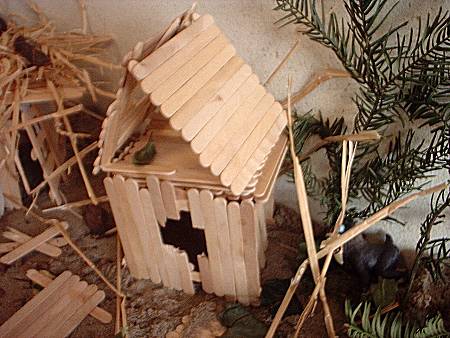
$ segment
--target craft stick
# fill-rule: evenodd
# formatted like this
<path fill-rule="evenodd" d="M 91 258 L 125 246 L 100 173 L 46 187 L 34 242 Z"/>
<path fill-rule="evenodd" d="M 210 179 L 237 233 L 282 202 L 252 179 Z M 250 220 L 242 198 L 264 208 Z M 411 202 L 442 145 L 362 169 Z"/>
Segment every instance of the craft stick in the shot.
<path fill-rule="evenodd" d="M 160 103 L 161 107 L 160 108 L 163 116 L 170 117 L 182 107 L 189 99 L 213 77 L 235 54 L 235 48 L 231 45 L 226 45 L 219 53 L 202 68 L 178 90 L 165 101 Z"/>
<path fill-rule="evenodd" d="M 127 211 L 122 210 L 124 207 L 120 196 L 118 191 L 116 191 L 116 187 L 111 177 L 106 177 L 104 180 L 105 189 L 110 201 L 111 207 L 116 224 L 117 229 L 123 248 L 125 256 L 130 272 L 133 276 L 139 276 L 140 273 L 134 256 L 134 250 L 133 243 L 130 242 L 127 231 L 127 220 L 123 213 Z"/>
<path fill-rule="evenodd" d="M 191 278 L 191 268 L 189 262 L 188 257 L 185 251 L 181 251 L 179 249 L 176 253 L 177 266 L 179 273 L 180 280 L 182 289 L 185 293 L 193 295 L 194 293 L 195 295 L 194 287 Z"/>
<path fill-rule="evenodd" d="M 32 239 L 32 237 L 14 228 L 8 226 L 6 230 L 9 230 L 4 233 L 11 233 L 12 236 L 13 234 L 15 239 L 11 238 L 13 240 L 17 242 L 23 243 L 31 239 Z M 63 237 L 59 237 L 57 238 L 53 238 L 46 242 L 52 246 L 61 247 L 67 245 L 67 243 Z M 5 238 L 7 238 L 6 235 Z"/>
<path fill-rule="evenodd" d="M 16 248 L 21 244 L 17 242 L 9 242 L 7 243 L 0 243 L 0 254 L 9 252 L 10 251 Z"/>
<path fill-rule="evenodd" d="M 191 147 L 194 152 L 198 154 L 202 152 L 206 147 L 214 138 L 225 124 L 246 99 L 255 91 L 258 84 L 258 77 L 253 73 L 226 102 L 219 110 L 205 125 L 194 138 L 191 143 Z"/>
<path fill-rule="evenodd" d="M 150 74 L 168 59 L 185 46 L 189 44 L 195 37 L 214 23 L 213 18 L 209 15 L 203 15 L 191 25 L 177 34 L 171 39 L 152 53 L 139 63 L 133 67 L 132 72 L 136 79 L 141 80 Z"/>
<path fill-rule="evenodd" d="M 224 295 L 232 298 L 233 300 L 236 299 L 236 292 L 234 278 L 233 260 L 232 255 L 229 225 L 228 226 L 227 203 L 226 198 L 219 197 L 214 199 L 214 204 L 215 216 L 217 224 L 217 235 L 219 239 L 219 246 L 222 265 L 223 281 L 223 287 Z"/>
<path fill-rule="evenodd" d="M 173 219 L 178 220 L 180 219 L 180 215 L 177 208 L 175 189 L 173 183 L 172 183 L 168 181 L 162 181 L 160 186 L 162 199 L 163 199 L 164 207 L 166 214 L 167 217 Z"/>
<path fill-rule="evenodd" d="M 0 262 L 4 264 L 11 264 L 18 259 L 19 259 L 38 247 L 45 242 L 59 234 L 59 230 L 56 226 L 52 226 L 37 236 L 23 244 L 18 247 L 0 258 Z M 65 223 L 65 230 L 69 226 Z"/>
<path fill-rule="evenodd" d="M 6 238 L 13 241 L 17 242 L 18 246 L 27 242 L 33 238 L 33 237 L 27 235 L 22 233 L 15 233 L 11 231 L 5 231 L 2 235 Z M 35 249 L 35 250 L 42 253 L 52 257 L 57 257 L 63 252 L 59 248 L 52 245 L 48 243 L 44 243 L 40 245 Z"/>
<path fill-rule="evenodd" d="M 201 280 L 202 288 L 205 292 L 210 294 L 214 292 L 214 287 L 211 274 L 209 261 L 205 254 L 201 254 L 203 255 L 197 255 L 197 258 L 199 266 L 200 276 Z"/>
<path fill-rule="evenodd" d="M 251 132 L 250 136 L 246 139 L 244 144 L 239 148 L 230 162 L 221 174 L 221 181 L 225 186 L 229 186 L 243 168 L 269 131 L 271 129 L 282 110 L 281 106 L 278 102 L 274 102 L 262 119 L 261 118 L 258 124 Z"/>
<path fill-rule="evenodd" d="M 164 260 L 168 273 L 170 285 L 170 289 L 171 288 L 178 290 L 181 290 L 181 283 L 177 266 L 176 256 L 175 249 L 172 245 L 168 245 L 166 244 L 164 245 L 163 246 Z"/>
<path fill-rule="evenodd" d="M 187 193 L 187 195 L 189 203 L 189 207 L 191 218 L 193 228 L 204 229 L 205 225 L 205 223 L 203 213 L 200 202 L 200 198 L 199 193 L 197 189 L 189 189 Z"/>
<path fill-rule="evenodd" d="M 48 208 L 42 210 L 43 213 L 49 212 L 74 208 L 77 208 L 91 204 L 93 202 L 89 199 L 84 199 L 86 200 L 74 201 L 76 202 L 71 202 L 57 206 Z M 109 196 L 106 195 L 99 197 L 98 196 L 97 200 L 100 204 L 101 203 L 109 201 L 108 197 Z"/>
<path fill-rule="evenodd" d="M 115 172 L 119 171 L 128 174 L 138 174 L 144 172 L 142 171 L 149 172 L 154 172 L 155 174 L 168 176 L 176 174 L 176 169 L 170 167 L 164 166 L 149 165 L 145 165 L 135 166 L 137 165 L 121 162 L 116 162 L 118 163 L 113 163 L 105 165 L 102 165 L 102 170 L 106 172 Z"/>
<path fill-rule="evenodd" d="M 235 281 L 236 295 L 239 302 L 245 305 L 249 305 L 249 299 L 247 277 L 244 255 L 243 239 L 241 218 L 239 202 L 230 202 L 227 206 L 228 222 L 229 226 L 231 250 L 232 255 L 234 273 L 233 273 Z"/>
<path fill-rule="evenodd" d="M 125 226 L 126 226 L 125 230 L 131 246 L 132 246 L 133 254 L 139 273 L 138 278 L 150 278 L 150 272 L 147 266 L 146 258 L 144 252 L 144 247 L 141 241 L 138 229 L 139 226 L 133 216 L 133 210 L 136 207 L 128 197 L 125 179 L 120 175 L 115 175 L 113 178 L 114 185 L 120 199 L 122 207 L 122 215 L 126 221 Z"/>
<path fill-rule="evenodd" d="M 21 325 L 31 316 L 32 318 L 39 308 L 43 311 L 57 299 L 58 299 L 65 285 L 77 280 L 77 276 L 73 276 L 70 271 L 66 271 L 61 274 L 47 287 L 29 301 L 21 308 L 0 327 L 0 337 L 11 337 L 13 330 L 21 329 Z"/>
<path fill-rule="evenodd" d="M 150 240 L 150 244 L 148 248 L 152 254 L 154 256 L 158 266 L 160 276 L 164 286 L 168 287 L 170 286 L 168 274 L 166 266 L 164 262 L 163 243 L 159 226 L 156 217 L 149 190 L 145 189 L 140 189 L 140 196 L 142 203 L 144 207 L 144 212 L 146 223 L 149 228 Z"/>
<path fill-rule="evenodd" d="M 224 289 L 222 284 L 224 277 L 222 270 L 221 253 L 220 254 L 219 244 L 218 231 L 214 209 L 213 194 L 207 190 L 202 190 L 200 193 L 200 200 L 202 209 L 205 219 L 205 233 L 208 256 L 209 264 L 213 283 L 214 293 L 219 296 L 224 296 Z"/>
<path fill-rule="evenodd" d="M 128 179 L 125 183 L 126 191 L 126 195 L 122 196 L 122 197 L 127 199 L 131 208 L 131 216 L 134 220 L 134 222 L 138 236 L 138 240 L 140 243 L 142 249 L 141 254 L 146 264 L 147 270 L 149 272 L 152 282 L 157 284 L 161 282 L 161 278 L 159 274 L 157 262 L 155 261 L 155 257 L 149 249 L 150 236 L 147 222 L 144 214 L 144 210 L 147 206 L 142 203 L 139 192 L 139 188 L 137 182 L 132 179 Z M 134 245 L 139 244 L 134 241 Z"/>
<path fill-rule="evenodd" d="M 234 113 L 231 117 L 222 127 L 220 131 L 202 152 L 199 158 L 200 164 L 205 167 L 210 166 L 219 153 L 223 150 L 229 140 L 231 135 L 234 135 L 234 131 L 236 130 L 236 126 L 247 125 L 242 123 L 255 107 L 259 101 L 263 98 L 265 91 L 261 85 L 258 85 L 256 89 L 250 94 L 242 104 Z"/>
<path fill-rule="evenodd" d="M 150 174 L 146 179 L 148 188 L 150 192 L 152 203 L 155 213 L 157 219 L 160 226 L 165 227 L 167 218 L 163 200 L 160 188 L 160 184 L 158 178 Z"/>
<path fill-rule="evenodd" d="M 26 271 L 26 276 L 35 283 L 39 285 L 44 288 L 48 287 L 53 280 L 53 279 L 34 269 L 30 269 Z M 98 320 L 103 323 L 106 324 L 110 323 L 112 319 L 112 315 L 108 312 L 100 307 L 96 307 L 95 309 L 91 311 L 90 315 Z"/>
<path fill-rule="evenodd" d="M 142 80 L 141 87 L 144 92 L 148 94 L 152 93 L 157 88 L 183 65 L 192 59 L 207 45 L 220 33 L 219 28 L 213 24 L 201 33 L 189 44 L 183 48 L 165 62 L 158 68 Z"/>
<path fill-rule="evenodd" d="M 170 119 L 171 126 L 176 130 L 180 130 L 196 115 L 199 110 L 203 108 L 208 101 L 217 93 L 219 89 L 237 73 L 244 65 L 244 61 L 238 56 L 234 56 L 221 68 L 218 71 L 206 84 L 202 87 L 180 108 L 177 111 Z"/>
<path fill-rule="evenodd" d="M 73 315 L 67 320 L 63 322 L 59 322 L 60 325 L 53 332 L 49 332 L 49 338 L 58 337 L 64 337 L 69 335 L 81 322 L 100 302 L 104 300 L 106 294 L 102 291 L 98 291 L 86 300 L 78 309 L 74 315 Z"/>
<path fill-rule="evenodd" d="M 27 93 L 20 101 L 23 104 L 30 104 L 42 102 L 49 102 L 54 100 L 53 95 L 48 88 L 37 89 L 28 88 Z M 78 99 L 82 97 L 85 90 L 83 87 L 60 87 L 59 89 L 62 97 L 66 100 L 74 100 Z M 5 103 L 9 105 L 14 102 L 13 93 L 8 91 L 5 96 Z"/>
<path fill-rule="evenodd" d="M 256 201 L 255 206 L 255 210 L 257 218 L 257 230 L 258 240 L 260 244 L 258 247 L 258 256 L 261 269 L 265 266 L 265 256 L 264 252 L 267 248 L 267 239 L 266 222 L 265 215 L 264 204 Z"/>

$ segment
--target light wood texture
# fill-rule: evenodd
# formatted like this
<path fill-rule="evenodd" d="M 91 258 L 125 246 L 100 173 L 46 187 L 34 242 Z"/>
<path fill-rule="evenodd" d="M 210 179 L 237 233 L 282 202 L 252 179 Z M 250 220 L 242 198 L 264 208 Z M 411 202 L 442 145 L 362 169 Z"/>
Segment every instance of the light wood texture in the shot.
<path fill-rule="evenodd" d="M 224 289 L 222 284 L 224 279 L 223 276 L 220 247 L 219 246 L 220 239 L 218 237 L 218 228 L 217 226 L 214 208 L 213 196 L 211 192 L 207 190 L 202 190 L 200 193 L 200 199 L 203 212 L 205 219 L 205 235 L 208 254 L 209 265 L 213 283 L 214 293 L 219 296 L 224 296 Z"/>
<path fill-rule="evenodd" d="M 141 87 L 145 93 L 150 94 L 163 83 L 182 66 L 193 58 L 208 44 L 221 32 L 216 25 L 211 25 L 197 36 L 192 42 L 183 48 L 165 62 L 158 68 L 142 80 Z"/>
<path fill-rule="evenodd" d="M 228 41 L 223 34 L 219 34 L 215 39 L 200 51 L 194 58 L 190 60 L 180 68 L 173 74 L 162 84 L 149 95 L 152 103 L 157 106 L 161 105 L 164 102 L 178 90 L 183 86 L 202 69 L 217 55 L 228 45 Z M 171 115 L 165 115 L 163 112 L 163 116 L 168 118 Z"/>
<path fill-rule="evenodd" d="M 13 241 L 17 242 L 17 248 L 21 244 L 25 243 L 33 238 L 32 237 L 12 228 L 9 228 L 9 231 L 5 231 L 2 235 L 6 238 Z M 52 257 L 57 257 L 63 252 L 59 248 L 55 246 L 50 244 L 51 239 L 47 243 L 43 243 L 34 249 L 35 250 L 42 253 Z"/>
<path fill-rule="evenodd" d="M 160 188 L 160 184 L 158 178 L 154 176 L 148 176 L 146 182 L 147 180 L 147 185 L 150 192 L 151 199 L 155 214 L 159 224 L 165 228 L 167 217 L 161 192 Z"/>
<path fill-rule="evenodd" d="M 182 129 L 182 136 L 184 140 L 191 141 L 205 125 L 224 105 L 235 93 L 238 89 L 251 74 L 251 68 L 247 65 L 243 65 L 233 76 L 230 80 L 226 82 L 214 96 L 207 102 L 203 106 L 197 113 L 196 115 L 192 117 Z"/>
<path fill-rule="evenodd" d="M 248 292 L 250 303 L 256 302 L 260 293 L 260 273 L 258 255 L 258 242 L 256 216 L 253 202 L 249 200 L 242 201 L 240 206 L 241 210 L 242 234 L 243 238 L 244 256 L 245 261 Z"/>
<path fill-rule="evenodd" d="M 60 232 L 56 226 L 52 226 L 46 230 L 42 233 L 21 245 L 0 258 L 0 262 L 4 264 L 11 264 L 18 259 L 24 256 L 33 250 L 37 248 L 42 244 L 59 234 Z M 67 228 L 67 223 L 63 223 L 66 230 Z"/>
<path fill-rule="evenodd" d="M 238 202 L 231 202 L 227 204 L 228 221 L 229 225 L 231 249 L 233 264 L 236 293 L 238 301 L 245 305 L 249 304 L 247 275 L 244 257 L 243 236 L 240 210 L 240 206 Z"/>
<path fill-rule="evenodd" d="M 235 75 L 244 64 L 244 61 L 238 56 L 234 56 L 221 68 L 217 71 L 207 83 L 202 87 L 181 107 L 177 111 L 170 119 L 170 125 L 176 130 L 181 130 L 197 113 L 218 91 L 221 87 Z"/>
<path fill-rule="evenodd" d="M 258 85 L 255 90 L 251 93 L 234 113 L 231 117 L 222 127 L 220 131 L 201 153 L 199 159 L 202 166 L 206 167 L 210 166 L 213 161 L 224 148 L 232 135 L 236 132 L 236 127 L 241 128 L 240 126 L 245 125 L 244 121 L 248 122 L 246 118 L 251 112 L 264 95 L 265 91 L 261 85 Z"/>
<path fill-rule="evenodd" d="M 124 206 L 122 203 L 121 197 L 116 189 L 115 185 L 112 178 L 108 177 L 104 179 L 104 184 L 106 192 L 108 196 L 113 214 L 116 224 L 117 230 L 124 252 L 127 263 L 131 274 L 135 277 L 139 276 L 139 272 L 136 260 L 134 256 L 135 255 L 134 250 L 133 244 L 128 236 L 127 230 L 127 226 L 128 222 L 125 216 L 126 211 L 124 210 Z"/>
<path fill-rule="evenodd" d="M 48 287 L 53 280 L 53 279 L 34 269 L 31 269 L 26 272 L 26 276 L 35 283 L 39 285 L 44 288 Z M 112 321 L 112 315 L 108 312 L 100 307 L 96 307 L 95 309 L 90 312 L 90 315 L 98 320 L 106 325 Z"/>
<path fill-rule="evenodd" d="M 198 35 L 214 23 L 213 18 L 209 15 L 203 15 L 191 25 L 177 34 L 175 36 L 153 52 L 132 69 L 132 71 L 137 80 L 141 80 L 150 74 L 168 59 L 181 49 L 188 44 Z"/>
<path fill-rule="evenodd" d="M 52 92 L 46 87 L 45 88 L 33 89 L 29 88 L 26 95 L 21 99 L 21 104 L 33 104 L 53 101 L 54 99 Z M 66 100 L 75 100 L 80 99 L 85 91 L 85 88 L 81 87 L 61 87 L 60 90 L 61 96 Z M 12 104 L 14 99 L 12 92 L 7 92 L 5 96 L 1 99 L 4 99 L 7 105 Z"/>
<path fill-rule="evenodd" d="M 168 272 L 170 284 L 171 284 L 170 287 L 175 289 L 177 290 L 181 290 L 181 283 L 177 262 L 176 255 L 176 248 L 171 245 L 164 245 L 164 257 L 166 265 Z"/>
<path fill-rule="evenodd" d="M 160 108 L 163 116 L 171 116 L 176 112 L 204 86 L 235 54 L 235 50 L 233 46 L 227 44 L 215 57 L 202 68 L 178 90 L 165 101 L 162 103 Z"/>
<path fill-rule="evenodd" d="M 256 226 L 257 244 L 260 244 L 257 246 L 258 252 L 258 257 L 260 269 L 262 269 L 265 265 L 265 255 L 264 251 L 266 250 L 267 243 L 266 220 L 265 221 L 264 205 L 261 203 L 255 203 L 256 222 Z"/>
<path fill-rule="evenodd" d="M 160 276 L 163 283 L 166 287 L 170 286 L 168 274 L 164 259 L 163 247 L 163 243 L 158 223 L 156 217 L 150 194 L 149 190 L 145 189 L 140 189 L 140 197 L 144 208 L 144 212 L 146 223 L 150 236 L 150 242 L 147 247 L 154 259 L 157 263 Z"/>
<path fill-rule="evenodd" d="M 180 215 L 178 211 L 176 199 L 175 189 L 174 184 L 168 181 L 162 181 L 160 185 L 161 193 L 164 205 L 164 208 L 166 212 L 166 216 L 171 219 L 179 220 L 180 219 Z"/>
<path fill-rule="evenodd" d="M 150 274 L 150 279 L 155 283 L 160 283 L 161 279 L 157 263 L 155 256 L 151 254 L 151 250 L 149 248 L 149 243 L 151 242 L 150 231 L 143 209 L 148 207 L 142 203 L 138 185 L 136 181 L 132 179 L 128 179 L 125 184 L 126 186 L 126 195 L 121 197 L 128 199 L 131 209 L 131 214 L 134 220 L 138 236 L 142 249 L 142 255 L 148 271 Z"/>
<path fill-rule="evenodd" d="M 222 265 L 223 287 L 224 295 L 230 297 L 232 299 L 236 299 L 236 291 L 234 279 L 234 274 L 232 253 L 227 211 L 227 202 L 225 198 L 219 197 L 214 199 L 214 208 L 217 227 L 217 234 L 219 241 L 219 246 Z"/>
<path fill-rule="evenodd" d="M 9 242 L 7 243 L 0 243 L 0 254 L 9 252 L 10 251 L 14 249 L 20 245 L 20 243 L 16 242 Z"/>
<path fill-rule="evenodd" d="M 176 253 L 177 268 L 178 268 L 181 286 L 182 289 L 185 293 L 190 294 L 195 294 L 194 287 L 191 278 L 191 268 L 189 262 L 188 257 L 185 251 L 177 250 Z"/>
<path fill-rule="evenodd" d="M 214 287 L 210 269 L 210 266 L 208 258 L 203 254 L 201 255 L 197 255 L 198 262 L 199 266 L 201 280 L 202 288 L 206 293 L 213 293 L 214 291 Z"/>
<path fill-rule="evenodd" d="M 187 193 L 192 224 L 193 228 L 204 229 L 205 227 L 205 222 L 201 205 L 199 193 L 197 189 L 189 189 Z"/>

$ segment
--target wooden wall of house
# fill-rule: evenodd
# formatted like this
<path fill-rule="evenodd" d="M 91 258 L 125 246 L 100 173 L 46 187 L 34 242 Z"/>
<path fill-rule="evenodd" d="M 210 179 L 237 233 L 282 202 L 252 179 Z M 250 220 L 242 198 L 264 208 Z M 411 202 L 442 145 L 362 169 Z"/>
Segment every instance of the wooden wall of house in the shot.
<path fill-rule="evenodd" d="M 183 189 L 176 187 L 169 181 L 160 181 L 156 176 L 149 176 L 146 181 L 146 187 L 139 187 L 137 180 L 116 175 L 104 180 L 128 266 L 132 275 L 136 278 L 150 279 L 155 283 L 161 283 L 165 286 L 193 294 L 194 290 L 193 282 L 201 282 L 202 289 L 207 293 L 211 293 L 247 304 L 257 303 L 260 292 L 260 270 L 265 264 L 264 250 L 267 246 L 266 219 L 271 218 L 273 210 L 273 200 L 256 202 L 250 199 L 239 201 L 229 200 L 208 190 L 190 189 Z M 186 252 L 163 242 L 160 227 L 164 227 L 167 219 L 179 219 L 181 211 L 189 211 L 193 227 L 204 231 L 208 255 L 202 254 L 197 256 L 199 271 L 194 271 L 194 266 L 189 261 Z"/>

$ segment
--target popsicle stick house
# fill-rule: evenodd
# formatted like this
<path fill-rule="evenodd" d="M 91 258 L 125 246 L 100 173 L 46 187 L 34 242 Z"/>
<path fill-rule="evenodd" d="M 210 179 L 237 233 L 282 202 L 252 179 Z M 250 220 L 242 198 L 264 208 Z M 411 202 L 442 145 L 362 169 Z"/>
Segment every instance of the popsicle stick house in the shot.
<path fill-rule="evenodd" d="M 190 10 L 175 19 L 169 27 L 154 39 L 137 45 L 124 59 L 123 64 L 126 69 L 116 100 L 109 107 L 99 141 L 99 155 L 95 163 L 95 171 L 102 170 L 111 174 L 104 181 L 130 271 L 137 278 L 150 278 L 153 282 L 194 294 L 193 281 L 200 282 L 204 291 L 235 299 L 245 304 L 257 302 L 260 291 L 260 269 L 265 264 L 264 251 L 267 245 L 266 220 L 272 218 L 273 208 L 272 189 L 286 151 L 287 138 L 282 133 L 288 120 L 280 104 L 266 91 L 250 68 L 237 54 L 234 48 L 209 15 L 200 16 Z M 193 229 L 200 229 L 206 240 L 206 252 L 197 256 L 198 272 L 181 246 L 165 244 L 161 234 L 169 219 L 178 220 L 182 211 L 189 212 Z M 150 133 L 156 147 L 156 155 L 149 165 L 133 165 L 133 154 L 148 142 Z"/>

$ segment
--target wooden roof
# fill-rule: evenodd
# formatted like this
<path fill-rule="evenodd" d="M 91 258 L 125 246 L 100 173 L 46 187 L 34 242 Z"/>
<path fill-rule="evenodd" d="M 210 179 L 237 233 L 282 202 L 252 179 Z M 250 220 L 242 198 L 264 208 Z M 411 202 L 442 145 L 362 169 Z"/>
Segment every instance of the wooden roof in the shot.
<path fill-rule="evenodd" d="M 188 12 L 175 20 L 157 39 L 136 47 L 125 61 L 128 71 L 125 80 L 131 76 L 133 82 L 139 85 L 157 114 L 168 120 L 170 127 L 186 142 L 202 167 L 208 169 L 211 175 L 218 178 L 220 185 L 230 188 L 233 194 L 239 195 L 251 184 L 255 185 L 255 181 L 272 149 L 278 141 L 287 121 L 286 115 L 281 106 L 271 94 L 267 92 L 249 66 L 237 55 L 235 49 L 227 38 L 219 29 L 210 15 L 200 15 Z M 100 151 L 96 165 L 106 164 Z M 119 96 L 129 95 L 125 84 L 123 90 L 119 90 Z M 116 150 L 121 146 L 119 140 L 115 139 L 116 144 L 109 146 Z M 111 122 L 105 120 L 103 138 Z M 100 140 L 100 147 L 107 147 L 107 141 Z M 133 57 L 133 53 L 141 54 L 139 58 Z M 117 103 L 112 110 L 117 110 Z M 140 122 L 133 124 L 135 128 Z M 112 155 L 110 149 L 108 156 Z"/>

